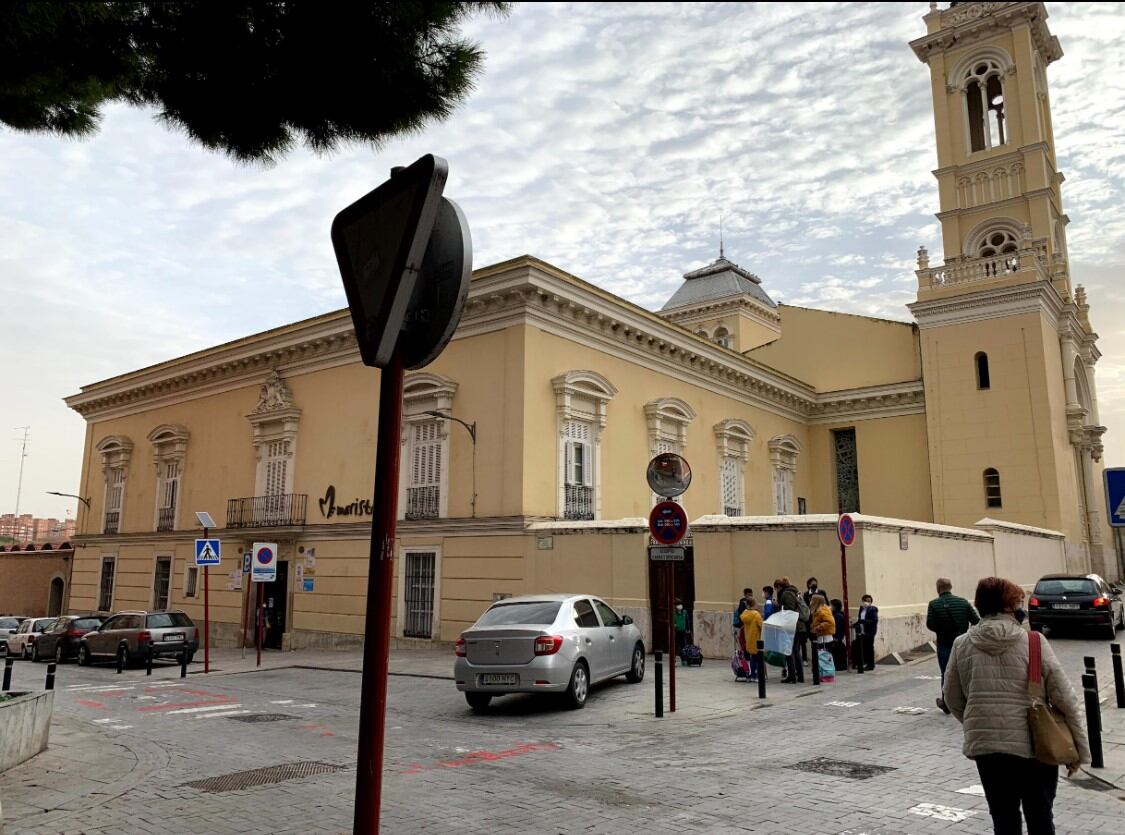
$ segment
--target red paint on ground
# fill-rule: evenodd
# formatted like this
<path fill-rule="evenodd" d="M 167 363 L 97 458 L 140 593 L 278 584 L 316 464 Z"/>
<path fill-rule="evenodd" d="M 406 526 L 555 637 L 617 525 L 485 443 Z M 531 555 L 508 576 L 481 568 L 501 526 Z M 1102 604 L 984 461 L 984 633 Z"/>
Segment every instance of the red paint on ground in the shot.
<path fill-rule="evenodd" d="M 455 760 L 438 761 L 428 766 L 416 763 L 405 769 L 401 773 L 409 775 L 440 768 L 458 768 L 464 766 L 499 761 L 532 753 L 558 750 L 561 746 L 557 743 L 525 743 L 509 749 L 494 752 L 490 751 L 481 751 L 471 752 Z"/>
<path fill-rule="evenodd" d="M 138 712 L 145 712 L 162 711 L 183 708 L 213 705 L 229 704 L 235 701 L 233 698 L 225 697 L 215 700 L 205 700 L 181 703 L 177 703 L 145 706 L 136 708 Z"/>
<path fill-rule="evenodd" d="M 220 694 L 208 691 L 191 689 L 184 689 L 179 691 L 186 694 L 210 697 L 215 698 L 227 698 L 226 694 Z"/>
<path fill-rule="evenodd" d="M 102 703 L 95 701 L 83 699 L 76 699 L 77 703 L 89 708 L 103 710 L 107 707 Z"/>

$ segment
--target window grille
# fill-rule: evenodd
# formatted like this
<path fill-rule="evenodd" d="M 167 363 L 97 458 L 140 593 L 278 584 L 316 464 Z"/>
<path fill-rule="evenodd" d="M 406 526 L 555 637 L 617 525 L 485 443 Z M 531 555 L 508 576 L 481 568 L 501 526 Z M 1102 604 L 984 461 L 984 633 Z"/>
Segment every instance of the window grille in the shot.
<path fill-rule="evenodd" d="M 738 459 L 734 457 L 728 456 L 722 459 L 720 469 L 723 513 L 727 516 L 743 516 L 743 508 L 741 484 L 741 476 Z"/>
<path fill-rule="evenodd" d="M 592 487 L 568 484 L 565 488 L 565 499 L 564 518 L 572 520 L 591 520 L 595 519 L 594 508 L 594 491 Z"/>
<path fill-rule="evenodd" d="M 564 449 L 565 453 L 564 474 L 564 519 L 591 520 L 595 518 L 594 507 L 595 503 L 594 488 L 592 429 L 589 423 L 581 421 L 567 421 L 564 431 Z"/>
<path fill-rule="evenodd" d="M 984 480 L 986 500 L 986 506 L 989 508 L 1001 508 L 1002 504 L 1000 478 L 998 471 L 992 468 L 989 468 L 984 471 Z"/>
<path fill-rule="evenodd" d="M 171 571 L 171 557 L 157 557 L 155 566 L 153 596 L 153 608 L 157 610 L 163 610 L 168 608 Z"/>
<path fill-rule="evenodd" d="M 107 612 L 112 611 L 112 602 L 114 585 L 116 561 L 115 557 L 105 557 L 102 561 L 102 568 L 99 586 L 99 597 L 98 610 Z"/>
<path fill-rule="evenodd" d="M 180 463 L 176 461 L 165 462 L 160 490 L 160 504 L 158 508 L 157 531 L 172 531 L 175 526 L 175 516 L 180 474 Z"/>
<path fill-rule="evenodd" d="M 184 593 L 185 597 L 197 597 L 198 576 L 199 570 L 197 566 L 188 566 L 185 578 L 185 588 Z"/>
<path fill-rule="evenodd" d="M 432 638 L 434 603 L 436 554 L 432 552 L 408 552 L 406 556 L 405 589 L 405 620 L 403 631 L 404 637 Z"/>
<path fill-rule="evenodd" d="M 407 498 L 406 519 L 438 518 L 440 514 L 440 489 L 443 459 L 443 442 L 440 421 L 428 421 L 413 424 L 411 428 L 411 460 Z"/>
<path fill-rule="evenodd" d="M 113 534 L 119 532 L 120 522 L 120 514 L 123 502 L 123 496 L 125 484 L 125 472 L 123 468 L 114 468 L 110 473 L 109 483 L 107 487 L 106 508 L 103 529 L 104 534 Z"/>
<path fill-rule="evenodd" d="M 835 448 L 837 503 L 839 512 L 860 513 L 860 502 L 858 472 L 858 461 L 855 428 L 839 429 L 833 432 Z"/>

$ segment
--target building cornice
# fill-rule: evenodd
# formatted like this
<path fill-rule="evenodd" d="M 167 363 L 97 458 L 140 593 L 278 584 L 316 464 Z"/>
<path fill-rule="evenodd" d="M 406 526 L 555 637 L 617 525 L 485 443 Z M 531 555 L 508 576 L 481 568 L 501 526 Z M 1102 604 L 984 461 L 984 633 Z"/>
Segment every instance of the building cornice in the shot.
<path fill-rule="evenodd" d="M 1049 281 L 1040 280 L 1033 283 L 979 290 L 948 297 L 915 302 L 907 305 L 915 317 L 920 329 L 956 325 L 1030 313 L 1041 313 L 1056 330 L 1064 310 L 1064 302 Z"/>
<path fill-rule="evenodd" d="M 659 315 L 669 321 L 679 323 L 700 321 L 717 316 L 728 315 L 732 312 L 741 312 L 768 325 L 777 325 L 782 321 L 778 310 L 768 308 L 743 294 L 733 295 L 728 297 L 662 310 Z"/>
<path fill-rule="evenodd" d="M 926 63 L 935 55 L 966 46 L 991 36 L 999 29 L 1012 29 L 1022 26 L 1028 26 L 1037 49 L 1048 64 L 1062 57 L 1063 51 L 1056 36 L 1051 35 L 1046 24 L 1047 12 L 1043 2 L 974 2 L 961 4 L 939 12 L 941 28 L 937 31 L 910 42 L 910 46 L 920 61 Z"/>

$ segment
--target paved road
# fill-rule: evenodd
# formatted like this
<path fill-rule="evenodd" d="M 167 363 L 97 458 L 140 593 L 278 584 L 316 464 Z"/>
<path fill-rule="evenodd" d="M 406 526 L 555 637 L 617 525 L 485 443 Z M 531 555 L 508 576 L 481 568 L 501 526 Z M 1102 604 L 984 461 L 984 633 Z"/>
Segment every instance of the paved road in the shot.
<path fill-rule="evenodd" d="M 652 678 L 637 686 L 618 681 L 594 690 L 585 711 L 569 712 L 527 696 L 499 700 L 488 716 L 474 716 L 448 680 L 436 678 L 433 656 L 418 675 L 392 675 L 384 792 L 383 832 L 733 832 L 899 835 L 903 833 L 983 833 L 992 831 L 973 765 L 960 755 L 960 726 L 934 708 L 936 662 L 882 669 L 866 676 L 842 676 L 833 686 L 771 686 L 770 699 L 759 703 L 754 686 L 735 684 L 720 662 L 678 672 L 680 711 L 659 721 L 652 718 Z M 351 831 L 359 675 L 345 670 L 275 669 L 249 674 L 177 677 L 176 668 L 126 672 L 66 665 L 60 672 L 51 750 L 0 776 L 7 833 L 335 833 Z M 1055 813 L 1062 833 L 1122 832 L 1125 794 L 1088 780 L 1061 784 Z M 304 763 L 324 772 L 263 784 L 187 785 L 247 770 Z M 1079 674 L 1084 653 L 1108 659 L 1105 643 L 1063 640 L 1054 642 L 1069 670 Z M 38 685 L 45 666 L 17 663 L 15 687 Z M 844 763 L 815 763 L 807 771 L 794 766 L 822 758 Z M 400 655 L 395 669 L 412 668 Z"/>

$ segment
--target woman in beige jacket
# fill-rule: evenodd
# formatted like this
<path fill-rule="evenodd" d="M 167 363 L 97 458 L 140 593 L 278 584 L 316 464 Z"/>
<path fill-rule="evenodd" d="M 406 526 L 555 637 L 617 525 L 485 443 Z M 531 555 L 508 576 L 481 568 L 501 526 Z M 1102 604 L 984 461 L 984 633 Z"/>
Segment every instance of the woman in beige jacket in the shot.
<path fill-rule="evenodd" d="M 1021 804 L 1029 835 L 1054 835 L 1053 806 L 1058 780 L 1058 768 L 1034 759 L 1027 714 L 1030 703 L 1028 692 L 1029 647 L 1027 634 L 1014 616 L 1023 598 L 1022 588 L 1007 580 L 990 576 L 979 582 L 974 602 L 982 621 L 955 640 L 946 672 L 943 695 L 948 708 L 963 725 L 965 756 L 975 760 L 997 835 L 1021 834 Z M 1089 763 L 1090 755 L 1079 705 L 1072 687 L 1047 640 L 1040 639 L 1044 688 L 1051 703 L 1064 713 L 1082 762 Z M 1078 762 L 1068 766 L 1068 775 L 1077 770 Z"/>

